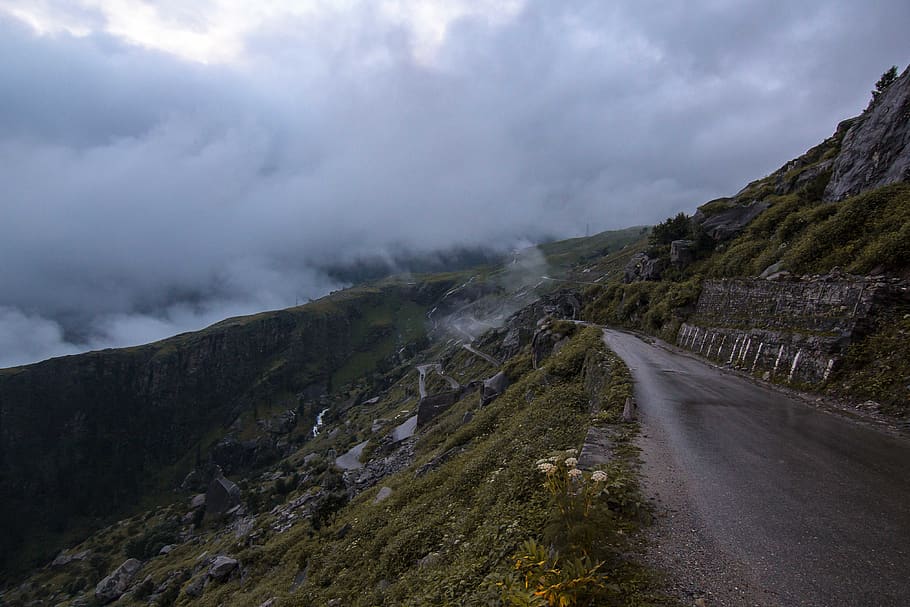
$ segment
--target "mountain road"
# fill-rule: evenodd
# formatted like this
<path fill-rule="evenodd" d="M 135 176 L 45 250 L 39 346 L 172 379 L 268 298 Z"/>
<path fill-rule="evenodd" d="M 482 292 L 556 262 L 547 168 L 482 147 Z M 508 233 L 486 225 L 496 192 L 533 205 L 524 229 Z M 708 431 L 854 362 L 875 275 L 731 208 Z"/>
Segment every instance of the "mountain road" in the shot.
<path fill-rule="evenodd" d="M 910 439 L 815 407 L 811 403 L 712 365 L 667 346 L 647 342 L 630 333 L 604 329 L 604 341 L 627 363 L 633 376 L 642 429 L 640 440 L 644 493 L 657 501 L 658 520 L 650 535 L 649 559 L 666 573 L 677 592 L 710 605 L 743 605 L 829 607 L 874 605 L 878 607 L 910 606 Z"/>

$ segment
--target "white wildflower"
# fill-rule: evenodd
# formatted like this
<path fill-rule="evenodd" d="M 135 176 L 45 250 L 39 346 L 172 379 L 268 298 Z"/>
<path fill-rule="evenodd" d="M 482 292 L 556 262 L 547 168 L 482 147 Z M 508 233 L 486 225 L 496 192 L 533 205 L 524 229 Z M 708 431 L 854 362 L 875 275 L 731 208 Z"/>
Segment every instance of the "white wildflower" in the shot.
<path fill-rule="evenodd" d="M 573 479 L 577 479 L 581 477 L 584 473 L 582 471 L 576 468 L 572 469 L 568 471 L 568 476 Z"/>
<path fill-rule="evenodd" d="M 555 468 L 556 467 L 552 464 L 547 462 L 544 462 L 537 466 L 538 470 L 543 473 L 547 474 Z"/>
<path fill-rule="evenodd" d="M 606 482 L 607 478 L 608 478 L 606 473 L 602 471 L 595 471 L 590 478 L 594 482 Z"/>
<path fill-rule="evenodd" d="M 570 458 L 565 459 L 565 464 L 570 468 L 575 468 L 577 465 L 578 461 L 577 459 L 573 457 L 568 457 Z"/>

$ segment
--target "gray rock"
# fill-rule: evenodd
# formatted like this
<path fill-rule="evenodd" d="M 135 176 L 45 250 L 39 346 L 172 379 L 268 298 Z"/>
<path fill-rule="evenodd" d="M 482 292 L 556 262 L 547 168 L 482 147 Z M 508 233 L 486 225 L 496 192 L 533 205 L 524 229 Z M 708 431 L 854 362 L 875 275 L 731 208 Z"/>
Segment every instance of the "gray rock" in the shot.
<path fill-rule="evenodd" d="M 768 203 L 764 201 L 754 201 L 749 204 L 743 205 L 737 205 L 715 214 L 705 215 L 700 211 L 696 213 L 693 219 L 700 224 L 704 230 L 713 240 L 718 241 L 726 240 L 741 232 L 743 228 L 769 207 Z"/>
<path fill-rule="evenodd" d="M 218 515 L 223 514 L 240 503 L 241 499 L 241 492 L 238 486 L 228 479 L 222 476 L 212 480 L 205 496 L 206 509 L 209 514 Z"/>
<path fill-rule="evenodd" d="M 691 240 L 673 240 L 670 245 L 670 263 L 678 267 L 683 267 L 687 266 L 693 262 L 695 258 L 694 242 Z"/>
<path fill-rule="evenodd" d="M 136 559 L 132 558 L 123 563 L 109 575 L 100 581 L 95 588 L 95 598 L 104 605 L 117 599 L 125 593 L 130 583 L 141 567 L 141 562 Z"/>
<path fill-rule="evenodd" d="M 602 427 L 592 427 L 588 429 L 579 457 L 577 467 L 583 470 L 590 470 L 598 466 L 608 463 L 612 457 L 612 450 L 613 442 L 611 429 Z"/>
<path fill-rule="evenodd" d="M 623 411 L 622 418 L 624 422 L 631 422 L 635 420 L 635 406 L 634 402 L 632 398 L 627 397 L 625 402 Z"/>
<path fill-rule="evenodd" d="M 418 567 L 421 569 L 433 567 L 439 564 L 442 560 L 442 555 L 438 552 L 432 552 L 421 558 L 418 562 Z"/>
<path fill-rule="evenodd" d="M 910 67 L 903 73 L 852 126 L 843 139 L 840 152 L 834 161 L 832 177 L 825 190 L 823 199 L 827 201 L 838 201 L 865 191 L 893 183 L 910 181 Z"/>
<path fill-rule="evenodd" d="M 781 260 L 770 265 L 760 274 L 759 278 L 766 279 L 770 276 L 777 273 L 781 271 L 783 267 L 783 263 Z"/>
<path fill-rule="evenodd" d="M 568 338 L 562 333 L 551 331 L 551 318 L 543 318 L 539 323 L 539 328 L 535 333 L 532 339 L 531 346 L 531 352 L 532 364 L 535 369 L 539 368 L 540 364 L 547 358 L 558 351 L 564 345 L 568 342 Z"/>
<path fill-rule="evenodd" d="M 417 415 L 416 428 L 420 429 L 433 419 L 448 409 L 462 398 L 463 394 L 461 390 L 443 392 L 428 396 L 420 399 L 418 403 L 418 411 Z"/>
<path fill-rule="evenodd" d="M 373 501 L 374 504 L 377 504 L 383 501 L 392 495 L 393 491 L 390 487 L 383 486 L 379 491 Z"/>
<path fill-rule="evenodd" d="M 652 281 L 659 280 L 663 271 L 666 267 L 666 260 L 659 258 L 651 258 L 647 254 L 642 252 L 632 256 L 624 269 L 623 282 L 627 283 L 639 281 Z"/>
<path fill-rule="evenodd" d="M 484 380 L 480 392 L 480 405 L 485 406 L 508 389 L 509 382 L 508 378 L 504 372 L 501 371 L 489 379 Z"/>
<path fill-rule="evenodd" d="M 191 499 L 190 507 L 195 510 L 201 508 L 205 507 L 206 501 L 206 494 L 198 494 Z"/>
<path fill-rule="evenodd" d="M 64 566 L 74 561 L 84 561 L 90 554 L 90 550 L 84 550 L 77 553 L 69 554 L 62 550 L 55 558 L 51 564 L 52 567 L 59 567 Z"/>
<path fill-rule="evenodd" d="M 213 560 L 208 572 L 209 577 L 220 583 L 226 581 L 239 566 L 239 562 L 235 559 L 223 555 L 219 555 Z"/>
<path fill-rule="evenodd" d="M 170 544 L 162 547 L 160 551 L 159 550 L 159 555 L 166 555 L 173 551 L 176 546 L 176 544 Z"/>
<path fill-rule="evenodd" d="M 199 575 L 188 583 L 183 589 L 183 593 L 190 597 L 197 598 L 203 594 L 208 577 L 205 575 Z"/>

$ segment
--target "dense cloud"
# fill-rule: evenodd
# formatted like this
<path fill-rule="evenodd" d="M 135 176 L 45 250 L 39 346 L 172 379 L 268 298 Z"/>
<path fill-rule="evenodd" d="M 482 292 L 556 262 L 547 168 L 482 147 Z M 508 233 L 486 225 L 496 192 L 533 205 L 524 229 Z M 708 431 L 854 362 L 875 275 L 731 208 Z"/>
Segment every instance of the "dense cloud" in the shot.
<path fill-rule="evenodd" d="M 339 287 L 320 268 L 350 260 L 405 251 L 419 254 L 480 245 L 506 250 L 518 242 L 548 236 L 574 236 L 584 231 L 650 223 L 719 195 L 729 194 L 829 135 L 838 121 L 862 110 L 875 80 L 890 65 L 908 60 L 904 25 L 910 21 L 910 5 L 902 1 L 878 4 L 815 2 L 606 3 L 533 1 L 507 19 L 492 21 L 469 15 L 452 23 L 430 58 L 420 55 L 414 31 L 403 23 L 381 18 L 368 3 L 324 14 L 267 20 L 245 35 L 243 59 L 209 66 L 133 45 L 106 33 L 37 35 L 30 27 L 0 11 L 0 183 L 0 367 L 84 349 L 142 343 L 238 314 L 285 306 Z M 97 13 L 73 11 L 83 25 L 104 22 Z"/>

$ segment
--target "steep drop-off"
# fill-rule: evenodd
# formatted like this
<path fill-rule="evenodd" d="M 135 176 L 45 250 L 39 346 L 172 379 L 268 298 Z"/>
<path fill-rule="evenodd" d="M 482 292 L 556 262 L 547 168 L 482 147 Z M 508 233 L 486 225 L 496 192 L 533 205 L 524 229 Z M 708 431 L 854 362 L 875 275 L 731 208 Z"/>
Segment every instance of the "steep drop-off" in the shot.
<path fill-rule="evenodd" d="M 4 567 L 47 558 L 64 534 L 91 528 L 110 515 L 121 513 L 160 489 L 173 489 L 193 466 L 206 456 L 212 442 L 245 411 L 256 408 L 290 410 L 316 415 L 307 402 L 338 387 L 331 383 L 363 375 L 375 364 L 423 336 L 424 311 L 453 283 L 443 280 L 414 286 L 388 281 L 377 286 L 349 290 L 297 308 L 226 320 L 201 331 L 134 348 L 93 352 L 0 371 L 0 558 Z"/>

